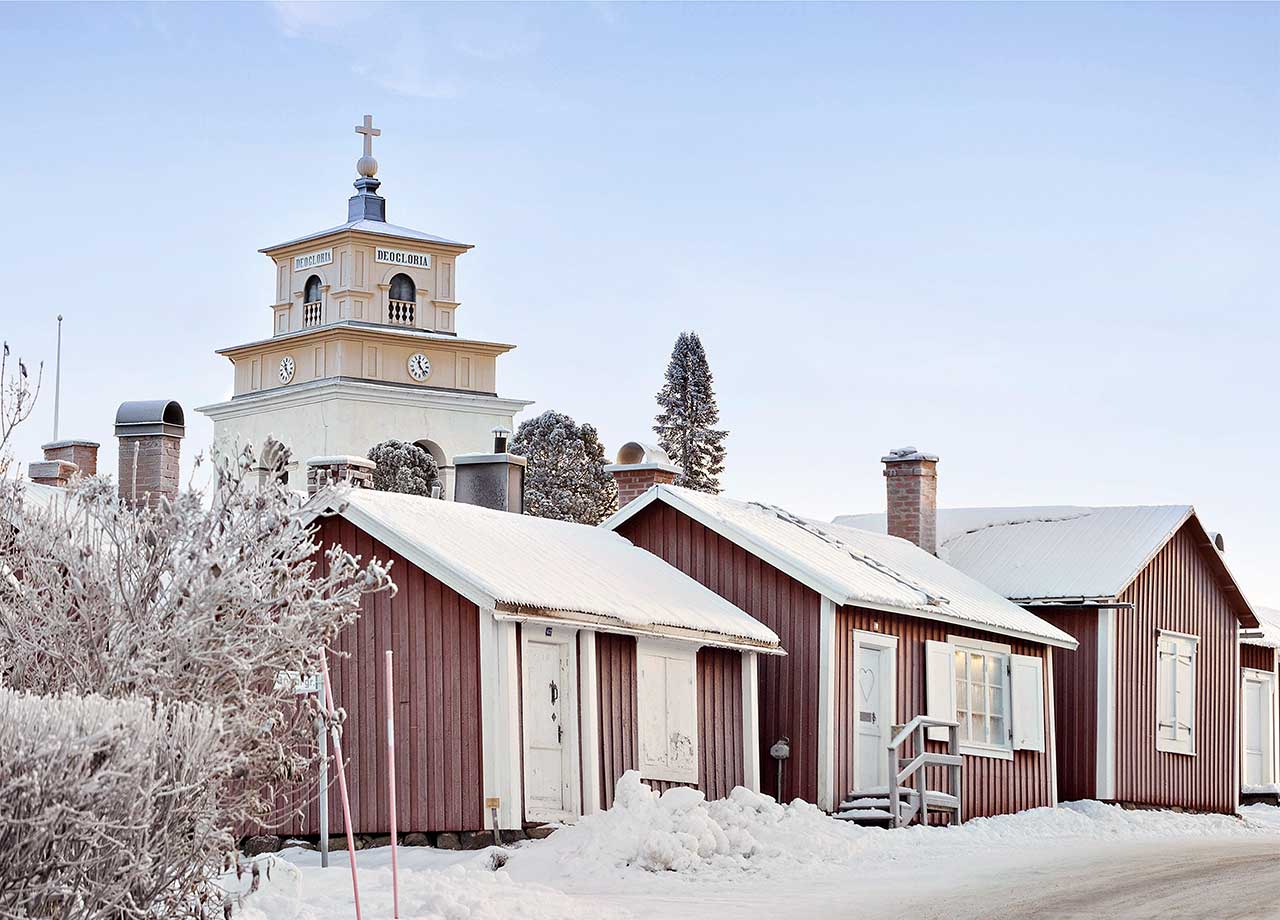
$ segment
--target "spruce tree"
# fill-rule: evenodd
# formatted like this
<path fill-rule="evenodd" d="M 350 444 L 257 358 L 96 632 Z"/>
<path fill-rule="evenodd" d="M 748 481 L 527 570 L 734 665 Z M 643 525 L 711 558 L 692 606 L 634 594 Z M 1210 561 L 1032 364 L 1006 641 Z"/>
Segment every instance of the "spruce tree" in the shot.
<path fill-rule="evenodd" d="M 713 388 L 712 375 L 700 337 L 695 332 L 682 332 L 676 342 L 666 374 L 666 381 L 656 397 L 660 410 L 653 429 L 674 464 L 683 470 L 675 484 L 714 494 L 720 492 L 719 475 L 723 471 L 725 452 L 723 441 L 729 432 L 717 428 L 719 413 Z"/>
<path fill-rule="evenodd" d="M 567 414 L 549 410 L 520 424 L 510 447 L 511 452 L 526 458 L 524 512 L 534 516 L 593 525 L 600 523 L 614 511 L 617 503 L 617 487 L 612 477 L 604 468 L 606 461 L 603 446 L 594 427 L 586 423 L 579 425 Z"/>

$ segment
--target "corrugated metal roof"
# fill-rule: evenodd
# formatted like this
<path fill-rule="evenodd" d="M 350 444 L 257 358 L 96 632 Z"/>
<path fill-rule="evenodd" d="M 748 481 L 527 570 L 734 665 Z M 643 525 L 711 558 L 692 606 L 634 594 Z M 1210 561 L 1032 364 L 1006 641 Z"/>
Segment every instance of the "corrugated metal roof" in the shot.
<path fill-rule="evenodd" d="M 424 242 L 430 242 L 453 246 L 471 248 L 471 244 L 462 243 L 409 228 L 374 220 L 360 219 L 350 221 L 338 226 L 313 233 L 259 250 L 263 253 L 345 231 L 353 231 Z"/>
<path fill-rule="evenodd" d="M 774 632 L 737 607 L 674 568 L 616 534 L 599 528 L 491 510 L 461 503 L 366 489 L 340 492 L 340 501 L 347 503 L 341 514 L 433 575 L 444 569 L 500 604 L 565 613 L 579 613 L 612 619 L 623 625 L 640 629 L 663 626 L 712 634 L 767 647 L 777 647 L 780 641 Z M 317 510 L 333 497 L 317 497 Z"/>
<path fill-rule="evenodd" d="M 861 605 L 971 625 L 1074 648 L 1076 643 L 1067 633 L 1012 603 L 988 587 L 903 539 L 800 518 L 776 506 L 742 501 L 672 486 L 658 485 L 602 525 L 613 528 L 654 499 L 668 503 L 842 605 Z"/>
<path fill-rule="evenodd" d="M 1008 598 L 1020 600 L 1111 598 L 1121 593 L 1180 526 L 1194 513 L 1190 505 L 1087 507 L 1063 506 L 1004 508 L 939 509 L 938 514 L 939 557 Z M 883 533 L 886 527 L 884 514 L 839 516 L 839 524 Z"/>

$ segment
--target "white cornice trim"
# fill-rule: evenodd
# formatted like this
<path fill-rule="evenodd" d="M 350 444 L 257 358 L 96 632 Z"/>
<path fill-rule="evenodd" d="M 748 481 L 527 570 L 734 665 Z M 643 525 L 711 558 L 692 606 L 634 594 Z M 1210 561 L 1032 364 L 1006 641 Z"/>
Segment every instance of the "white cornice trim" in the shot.
<path fill-rule="evenodd" d="M 426 390 L 347 378 L 324 378 L 293 386 L 281 386 L 220 402 L 197 407 L 196 411 L 218 421 L 255 415 L 269 409 L 279 409 L 340 400 L 386 404 L 388 395 L 393 394 L 396 403 L 406 408 L 442 409 L 480 414 L 514 414 L 533 404 L 530 400 L 513 399 L 458 391 Z"/>
<path fill-rule="evenodd" d="M 470 350 L 477 353 L 499 355 L 515 349 L 515 344 L 465 339 L 454 335 L 404 327 L 397 327 L 351 320 L 342 320 L 337 322 L 218 349 L 214 352 L 230 358 L 255 349 L 265 350 L 310 338 L 327 339 L 355 333 L 384 339 L 424 341 L 445 345 L 461 350 Z"/>

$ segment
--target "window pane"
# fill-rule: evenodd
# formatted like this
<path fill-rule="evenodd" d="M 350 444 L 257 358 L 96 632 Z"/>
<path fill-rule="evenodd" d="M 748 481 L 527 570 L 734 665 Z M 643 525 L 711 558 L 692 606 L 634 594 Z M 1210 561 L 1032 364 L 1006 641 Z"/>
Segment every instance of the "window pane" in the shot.
<path fill-rule="evenodd" d="M 976 714 L 971 717 L 972 721 L 971 740 L 978 743 L 988 743 L 987 733 L 987 721 L 984 716 Z"/>
<path fill-rule="evenodd" d="M 955 665 L 956 677 L 959 682 L 967 679 L 966 670 L 967 655 L 962 651 L 955 652 Z"/>
<path fill-rule="evenodd" d="M 992 687 L 987 690 L 988 698 L 988 703 L 987 712 L 994 716 L 1003 716 L 1003 700 L 1004 696 L 1003 689 L 999 687 Z"/>
<path fill-rule="evenodd" d="M 1004 669 L 1002 656 L 992 655 L 987 657 L 987 667 L 986 680 L 988 684 L 998 687 L 1003 686 Z"/>
<path fill-rule="evenodd" d="M 1006 746 L 1009 741 L 1003 718 L 999 717 L 992 717 L 989 722 L 990 730 L 990 743 L 999 746 Z"/>

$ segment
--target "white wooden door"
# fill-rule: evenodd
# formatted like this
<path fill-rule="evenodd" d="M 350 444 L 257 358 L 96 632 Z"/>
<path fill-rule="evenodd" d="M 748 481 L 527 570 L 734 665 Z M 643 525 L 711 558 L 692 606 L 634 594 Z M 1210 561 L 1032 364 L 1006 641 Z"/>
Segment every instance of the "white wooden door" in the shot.
<path fill-rule="evenodd" d="M 1242 732 L 1244 785 L 1257 787 L 1275 782 L 1272 772 L 1272 746 L 1274 742 L 1272 698 L 1272 675 L 1266 672 L 1247 670 L 1243 673 L 1242 704 L 1243 721 Z"/>
<path fill-rule="evenodd" d="M 893 650 L 859 643 L 855 663 L 854 709 L 855 729 L 855 775 L 856 791 L 865 791 L 882 786 L 887 788 L 887 747 L 893 716 L 890 702 L 892 698 L 892 663 Z"/>
<path fill-rule="evenodd" d="M 572 736 L 566 720 L 573 715 L 566 702 L 569 695 L 571 675 L 569 646 L 563 643 L 529 640 L 522 650 L 522 679 L 526 814 L 529 820 L 561 820 L 572 816 L 572 772 L 569 753 Z"/>

